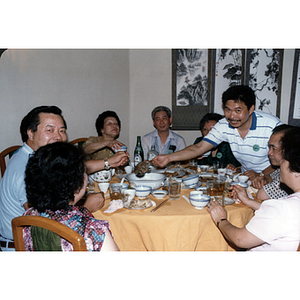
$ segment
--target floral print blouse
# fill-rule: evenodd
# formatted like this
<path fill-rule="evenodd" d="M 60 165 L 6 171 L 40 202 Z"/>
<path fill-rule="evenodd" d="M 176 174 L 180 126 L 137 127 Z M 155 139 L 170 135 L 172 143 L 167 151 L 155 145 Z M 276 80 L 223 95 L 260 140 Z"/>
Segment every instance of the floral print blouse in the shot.
<path fill-rule="evenodd" d="M 69 227 L 77 232 L 84 237 L 87 247 L 87 251 L 100 251 L 102 247 L 105 236 L 107 229 L 111 234 L 111 229 L 107 220 L 99 220 L 95 219 L 90 211 L 84 207 L 80 206 L 75 206 L 71 205 L 64 209 L 55 211 L 47 210 L 41 213 L 34 208 L 30 208 L 23 214 L 25 215 L 40 216 L 49 218 L 57 221 Z M 33 251 L 33 245 L 31 237 L 30 227 L 24 227 L 23 234 L 25 245 L 26 251 Z M 73 251 L 73 246 L 67 241 L 61 238 L 62 247 L 62 251 Z"/>

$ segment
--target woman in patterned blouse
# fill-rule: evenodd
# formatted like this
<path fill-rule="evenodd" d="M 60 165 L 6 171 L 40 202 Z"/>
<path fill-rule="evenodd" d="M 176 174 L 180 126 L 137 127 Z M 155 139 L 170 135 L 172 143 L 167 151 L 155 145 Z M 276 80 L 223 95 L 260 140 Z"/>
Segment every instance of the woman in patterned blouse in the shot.
<path fill-rule="evenodd" d="M 37 150 L 29 160 L 27 165 L 25 179 L 27 198 L 31 206 L 24 214 L 41 216 L 53 219 L 69 227 L 77 232 L 84 237 L 88 251 L 115 251 L 119 250 L 112 237 L 108 221 L 96 220 L 87 208 L 75 205 L 85 194 L 87 182 L 87 176 L 84 163 L 85 157 L 83 150 L 73 145 L 66 143 L 58 142 L 41 147 Z M 30 232 L 30 227 L 25 227 L 24 232 L 24 239 L 26 250 L 33 251 L 33 245 Z M 61 238 L 62 251 L 73 251 L 72 244 Z"/>

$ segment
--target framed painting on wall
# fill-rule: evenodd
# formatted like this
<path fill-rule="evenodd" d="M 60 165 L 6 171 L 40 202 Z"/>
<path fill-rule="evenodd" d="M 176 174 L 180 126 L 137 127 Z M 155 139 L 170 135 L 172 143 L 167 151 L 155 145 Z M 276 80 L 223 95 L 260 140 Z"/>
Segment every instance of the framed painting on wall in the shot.
<path fill-rule="evenodd" d="M 172 130 L 199 130 L 199 123 L 202 117 L 211 110 L 211 68 L 211 50 L 207 49 L 173 49 L 172 54 Z"/>
<path fill-rule="evenodd" d="M 212 99 L 214 99 L 212 106 L 212 112 L 219 113 L 222 115 L 224 114 L 222 106 L 222 95 L 229 87 L 242 84 L 244 80 L 244 68 L 245 54 L 245 50 L 241 49 L 215 49 L 212 54 L 213 60 L 215 66 L 214 71 L 214 75 L 212 78 L 212 85 L 214 86 L 214 90 L 212 94 Z"/>
<path fill-rule="evenodd" d="M 256 102 L 255 109 L 269 113 L 280 118 L 280 105 L 281 83 L 282 71 L 283 49 L 247 49 L 246 68 L 246 75 L 247 73 L 245 84 L 250 86 L 255 91 L 256 97 Z"/>
<path fill-rule="evenodd" d="M 288 124 L 296 126 L 300 126 L 300 68 L 299 57 L 300 49 L 296 49 L 295 52 L 294 64 L 292 82 L 291 98 L 290 103 L 289 113 L 289 117 Z"/>

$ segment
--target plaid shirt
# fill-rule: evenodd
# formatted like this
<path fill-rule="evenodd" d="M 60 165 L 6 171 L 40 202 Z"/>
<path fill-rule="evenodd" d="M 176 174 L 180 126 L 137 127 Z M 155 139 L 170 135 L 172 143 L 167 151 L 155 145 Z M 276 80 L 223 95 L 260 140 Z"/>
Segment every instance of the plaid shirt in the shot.
<path fill-rule="evenodd" d="M 99 220 L 95 219 L 88 209 L 80 206 L 68 206 L 66 209 L 58 210 L 54 212 L 50 210 L 40 213 L 34 208 L 29 208 L 23 215 L 29 215 L 46 217 L 57 221 L 67 226 L 77 232 L 84 237 L 87 247 L 88 251 L 100 251 L 102 247 L 105 236 L 107 229 L 111 233 L 108 221 L 104 220 Z M 23 235 L 25 244 L 26 251 L 33 251 L 33 245 L 30 231 L 30 227 L 25 227 L 23 231 Z M 73 251 L 73 247 L 70 243 L 63 239 L 61 239 L 62 245 L 62 251 Z"/>

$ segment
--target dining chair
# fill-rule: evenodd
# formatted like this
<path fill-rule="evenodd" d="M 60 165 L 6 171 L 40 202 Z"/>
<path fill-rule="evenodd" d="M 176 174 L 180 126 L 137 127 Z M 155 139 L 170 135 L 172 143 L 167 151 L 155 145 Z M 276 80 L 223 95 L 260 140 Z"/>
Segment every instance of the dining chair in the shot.
<path fill-rule="evenodd" d="M 73 246 L 74 251 L 87 251 L 86 244 L 84 238 L 78 233 L 72 229 L 63 224 L 59 223 L 58 221 L 50 219 L 45 217 L 37 216 L 21 216 L 13 219 L 11 223 L 12 223 L 12 228 L 15 246 L 15 251 L 25 251 L 25 246 L 23 236 L 23 228 L 28 226 L 32 226 L 31 230 L 39 228 L 45 229 L 49 231 L 58 235 L 59 241 L 61 237 L 70 242 Z M 45 238 L 37 236 L 43 240 L 39 243 L 49 243 L 49 240 L 45 241 Z M 34 241 L 34 237 L 32 236 L 34 246 L 36 244 L 38 243 Z M 54 251 L 62 251 L 60 250 L 51 250 Z M 41 231 L 37 232 L 41 235 Z M 45 245 L 49 249 L 49 245 Z M 45 231 L 42 234 L 45 235 Z M 39 251 L 38 249 L 33 251 Z"/>
<path fill-rule="evenodd" d="M 4 174 L 6 169 L 6 161 L 5 159 L 7 155 L 9 159 L 10 159 L 14 152 L 20 148 L 21 146 L 19 145 L 15 145 L 17 146 L 12 146 L 7 148 L 0 153 L 0 162 L 1 176 L 2 178 Z"/>
<path fill-rule="evenodd" d="M 77 145 L 76 144 L 80 147 L 82 147 L 83 143 L 89 138 L 82 137 L 84 138 L 78 138 L 73 140 L 68 143 L 73 144 Z"/>

